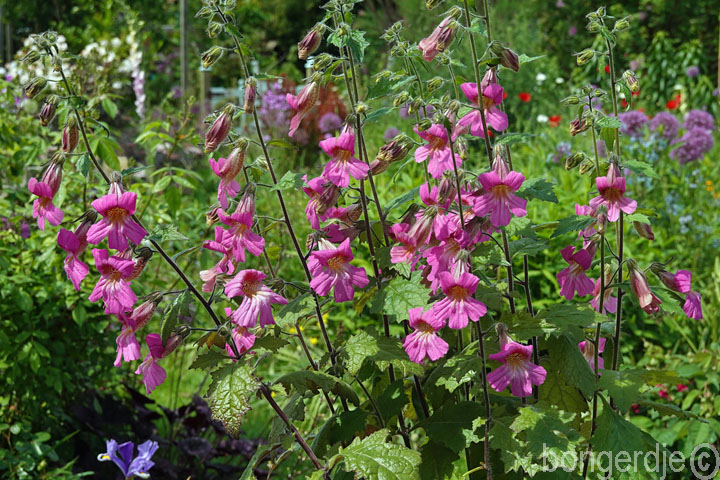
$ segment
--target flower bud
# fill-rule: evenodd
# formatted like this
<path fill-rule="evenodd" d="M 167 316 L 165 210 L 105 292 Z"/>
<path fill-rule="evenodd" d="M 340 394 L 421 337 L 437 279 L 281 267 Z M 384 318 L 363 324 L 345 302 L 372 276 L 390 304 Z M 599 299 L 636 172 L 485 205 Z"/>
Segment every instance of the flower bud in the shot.
<path fill-rule="evenodd" d="M 207 226 L 211 226 L 218 222 L 219 220 L 219 216 L 218 211 L 222 209 L 218 206 L 216 206 L 206 213 L 206 222 Z"/>
<path fill-rule="evenodd" d="M 432 122 L 428 119 L 423 119 L 417 124 L 418 131 L 424 131 L 428 129 L 432 126 Z"/>
<path fill-rule="evenodd" d="M 456 154 L 464 161 L 468 160 L 469 156 L 469 152 L 468 145 L 467 141 L 465 137 L 458 137 L 455 143 Z"/>
<path fill-rule="evenodd" d="M 27 54 L 22 57 L 21 61 L 24 65 L 28 65 L 33 63 L 40 59 L 40 53 L 36 50 L 32 49 L 34 50 L 30 50 Z"/>
<path fill-rule="evenodd" d="M 74 151 L 78 144 L 79 140 L 79 132 L 76 118 L 73 114 L 67 118 L 67 121 L 63 131 L 62 137 L 61 148 L 62 152 L 66 153 L 70 153 Z"/>
<path fill-rule="evenodd" d="M 453 176 L 445 175 L 442 179 L 439 185 L 438 200 L 438 204 L 444 205 L 448 200 L 456 200 L 456 183 L 452 177 Z"/>
<path fill-rule="evenodd" d="M 426 0 L 425 4 L 427 9 L 430 10 L 435 8 L 444 2 L 444 0 Z"/>
<path fill-rule="evenodd" d="M 413 115 L 421 109 L 423 105 L 422 99 L 418 98 L 410 102 L 410 103 L 408 107 L 407 112 L 409 115 Z"/>
<path fill-rule="evenodd" d="M 314 58 L 313 64 L 313 68 L 315 71 L 319 71 L 323 70 L 329 66 L 330 66 L 333 60 L 332 56 L 326 53 L 322 53 Z"/>
<path fill-rule="evenodd" d="M 365 114 L 367 111 L 368 105 L 362 102 L 358 102 L 355 106 L 355 113 L 360 114 Z"/>
<path fill-rule="evenodd" d="M 51 122 L 55 115 L 59 99 L 56 95 L 48 95 L 39 114 L 39 119 L 43 127 L 47 126 Z"/>
<path fill-rule="evenodd" d="M 327 182 L 323 187 L 323 191 L 318 199 L 318 203 L 316 207 L 316 211 L 318 215 L 323 215 L 327 210 L 335 205 L 340 194 L 340 188 L 329 182 Z"/>
<path fill-rule="evenodd" d="M 587 130 L 591 127 L 586 121 L 585 118 L 576 118 L 570 123 L 569 132 L 572 137 Z"/>
<path fill-rule="evenodd" d="M 601 24 L 596 21 L 592 21 L 588 24 L 587 28 L 589 32 L 594 33 L 598 33 L 601 29 Z"/>
<path fill-rule="evenodd" d="M 322 33 L 320 29 L 316 27 L 309 32 L 298 45 L 298 59 L 305 60 L 312 53 L 318 48 L 322 40 Z"/>
<path fill-rule="evenodd" d="M 243 108 L 246 113 L 251 114 L 254 112 L 255 105 L 256 91 L 256 79 L 253 77 L 249 77 L 245 83 L 244 104 Z"/>
<path fill-rule="evenodd" d="M 634 221 L 633 226 L 638 235 L 648 240 L 653 241 L 655 237 L 650 224 L 645 223 L 636 221 Z"/>
<path fill-rule="evenodd" d="M 614 30 L 618 32 L 620 32 L 626 30 L 630 28 L 629 17 L 624 17 L 624 18 L 617 20 L 614 26 Z"/>
<path fill-rule="evenodd" d="M 394 107 L 399 107 L 404 104 L 408 101 L 410 97 L 408 92 L 407 91 L 403 91 L 394 98 L 393 103 Z"/>
<path fill-rule="evenodd" d="M 162 354 L 162 358 L 167 356 L 177 349 L 178 346 L 182 344 L 183 340 L 184 340 L 182 335 L 178 333 L 173 333 L 167 341 L 165 345 L 164 344 L 164 349 Z"/>
<path fill-rule="evenodd" d="M 582 163 L 587 157 L 583 152 L 577 152 L 569 156 L 568 156 L 565 162 L 565 166 L 566 170 L 570 170 L 576 167 Z"/>
<path fill-rule="evenodd" d="M 628 273 L 632 292 L 638 299 L 641 308 L 647 313 L 655 313 L 659 311 L 659 306 L 661 302 L 651 291 L 645 275 L 640 271 L 636 262 L 632 259 L 628 259 L 627 264 L 629 269 Z"/>
<path fill-rule="evenodd" d="M 202 54 L 201 59 L 201 63 L 203 68 L 208 69 L 222 57 L 223 53 L 223 49 L 218 46 L 213 46 Z"/>
<path fill-rule="evenodd" d="M 389 166 L 389 162 L 382 160 L 378 160 L 377 158 L 371 162 L 370 166 L 371 172 L 373 175 L 377 175 L 384 172 Z"/>
<path fill-rule="evenodd" d="M 451 22 L 447 27 L 443 29 L 437 39 L 436 44 L 436 50 L 441 53 L 445 51 L 447 47 L 451 44 L 457 29 L 457 22 Z"/>
<path fill-rule="evenodd" d="M 27 97 L 31 99 L 33 98 L 45 88 L 47 84 L 47 80 L 42 77 L 35 77 L 23 87 L 24 92 Z"/>
<path fill-rule="evenodd" d="M 353 222 L 357 222 L 362 214 L 362 205 L 358 203 L 355 203 L 346 208 L 346 210 L 342 220 L 349 223 Z"/>
<path fill-rule="evenodd" d="M 566 106 L 573 105 L 578 105 L 580 101 L 578 96 L 573 95 L 567 97 L 562 100 L 561 101 L 562 104 Z"/>
<path fill-rule="evenodd" d="M 220 22 L 211 21 L 208 26 L 206 30 L 207 33 L 210 39 L 215 38 L 223 31 L 223 24 L 219 23 Z"/>
<path fill-rule="evenodd" d="M 227 104 L 220 115 L 216 119 L 206 134 L 205 153 L 207 153 L 215 151 L 221 142 L 225 140 L 230 130 L 232 122 L 232 113 L 234 109 L 234 105 Z"/>
<path fill-rule="evenodd" d="M 600 205 L 597 210 L 596 230 L 601 236 L 605 233 L 608 220 L 608 208 L 604 205 Z"/>
<path fill-rule="evenodd" d="M 639 84 L 635 75 L 633 71 L 628 70 L 623 73 L 623 77 L 627 86 L 633 93 L 637 93 L 640 89 Z"/>
<path fill-rule="evenodd" d="M 408 207 L 408 208 L 404 215 L 401 217 L 400 222 L 411 226 L 417 221 L 416 214 L 420 211 L 420 206 L 414 203 Z"/>
<path fill-rule="evenodd" d="M 462 11 L 458 6 L 453 6 L 448 10 L 447 17 L 445 18 L 457 19 L 461 16 L 463 12 Z"/>
<path fill-rule="evenodd" d="M 490 45 L 490 49 L 495 56 L 499 57 L 500 63 L 503 67 L 510 69 L 518 73 L 520 67 L 518 55 L 512 50 L 506 47 L 501 43 L 497 41 L 493 41 Z"/>
<path fill-rule="evenodd" d="M 426 83 L 427 92 L 429 93 L 439 88 L 443 83 L 443 79 L 440 77 L 434 77 Z"/>
<path fill-rule="evenodd" d="M 136 250 L 135 264 L 131 275 L 126 279 L 129 281 L 136 279 L 142 272 L 153 254 L 153 250 L 147 247 L 141 247 Z"/>
<path fill-rule="evenodd" d="M 577 62 L 578 66 L 581 66 L 586 64 L 592 60 L 595 56 L 595 54 L 594 50 L 590 49 L 586 49 L 577 54 Z"/>
<path fill-rule="evenodd" d="M 134 327 L 134 331 L 139 331 L 149 322 L 157 308 L 158 304 L 162 301 L 163 293 L 155 291 L 145 297 L 146 299 L 143 303 L 133 309 L 132 313 L 130 314 L 129 318 L 133 323 Z"/>
<path fill-rule="evenodd" d="M 583 175 L 593 170 L 595 166 L 592 160 L 588 158 L 585 158 L 580 164 L 579 168 L 579 172 L 582 176 Z"/>
<path fill-rule="evenodd" d="M 392 163 L 403 159 L 408 153 L 412 145 L 412 141 L 405 135 L 401 134 L 397 136 L 390 142 L 381 147 L 376 157 L 376 160 L 381 162 Z"/>
<path fill-rule="evenodd" d="M 40 180 L 41 183 L 47 184 L 50 188 L 53 198 L 61 186 L 62 179 L 62 169 L 64 162 L 64 157 L 61 153 L 56 153 L 46 168 Z"/>
<path fill-rule="evenodd" d="M 602 6 L 598 8 L 596 12 L 597 17 L 601 18 L 605 17 L 606 13 L 606 8 L 603 6 Z"/>

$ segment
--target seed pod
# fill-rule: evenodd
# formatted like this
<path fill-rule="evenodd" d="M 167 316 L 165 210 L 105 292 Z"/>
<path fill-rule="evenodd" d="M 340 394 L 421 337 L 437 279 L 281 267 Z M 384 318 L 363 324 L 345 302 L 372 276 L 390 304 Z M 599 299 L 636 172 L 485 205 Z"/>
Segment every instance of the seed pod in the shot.
<path fill-rule="evenodd" d="M 135 264 L 133 270 L 131 274 L 127 279 L 128 281 L 133 280 L 139 276 L 142 272 L 150 259 L 153 255 L 153 251 L 147 247 L 141 247 L 136 250 L 136 255 Z"/>
<path fill-rule="evenodd" d="M 202 54 L 201 59 L 201 63 L 203 68 L 207 69 L 215 63 L 222 57 L 223 53 L 223 49 L 217 46 L 213 46 Z"/>
<path fill-rule="evenodd" d="M 45 88 L 47 84 L 47 80 L 42 77 L 36 77 L 26 84 L 23 89 L 26 96 L 31 99 L 33 98 Z"/>

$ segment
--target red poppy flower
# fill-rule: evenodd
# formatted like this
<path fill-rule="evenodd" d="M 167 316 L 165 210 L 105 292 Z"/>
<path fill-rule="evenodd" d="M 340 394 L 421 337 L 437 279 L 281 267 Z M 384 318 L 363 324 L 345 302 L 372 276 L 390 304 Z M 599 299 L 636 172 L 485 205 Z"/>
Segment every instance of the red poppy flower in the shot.
<path fill-rule="evenodd" d="M 666 104 L 666 108 L 670 110 L 673 110 L 679 107 L 681 100 L 682 99 L 681 94 L 677 94 L 673 99 L 669 100 Z"/>
<path fill-rule="evenodd" d="M 610 73 L 610 67 L 609 65 L 605 65 L 604 69 L 605 73 Z"/>
<path fill-rule="evenodd" d="M 503 91 L 503 97 L 502 97 L 504 101 L 507 97 L 507 93 L 504 89 Z"/>
<path fill-rule="evenodd" d="M 554 115 L 549 117 L 548 122 L 551 127 L 556 127 L 560 124 L 561 118 L 561 116 L 559 115 Z"/>
<path fill-rule="evenodd" d="M 521 101 L 526 103 L 531 101 L 531 94 L 526 92 L 522 92 L 518 94 L 518 97 Z"/>

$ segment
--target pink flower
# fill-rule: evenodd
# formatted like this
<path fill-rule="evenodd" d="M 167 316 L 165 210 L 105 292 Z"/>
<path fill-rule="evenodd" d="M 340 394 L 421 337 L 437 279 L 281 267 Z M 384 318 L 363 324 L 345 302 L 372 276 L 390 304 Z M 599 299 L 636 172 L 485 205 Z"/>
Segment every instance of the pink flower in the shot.
<path fill-rule="evenodd" d="M 92 206 L 103 216 L 102 220 L 89 228 L 87 235 L 88 242 L 97 245 L 107 236 L 109 249 L 122 250 L 128 248 L 128 240 L 139 245 L 148 232 L 132 219 L 136 206 L 137 194 L 130 192 L 125 192 L 120 195 L 108 194 L 92 202 Z"/>
<path fill-rule="evenodd" d="M 141 357 L 140 346 L 135 335 L 135 327 L 133 322 L 122 313 L 119 317 L 122 323 L 122 329 L 116 340 L 117 348 L 117 355 L 114 364 L 115 367 L 119 367 L 123 361 L 128 362 L 140 359 Z"/>
<path fill-rule="evenodd" d="M 159 385 L 163 383 L 166 378 L 166 371 L 157 363 L 164 355 L 164 349 L 162 344 L 162 340 L 159 334 L 148 334 L 146 337 L 146 342 L 149 348 L 149 352 L 146 356 L 144 360 L 134 373 L 142 375 L 143 380 L 148 395 Z"/>
<path fill-rule="evenodd" d="M 477 321 L 486 314 L 487 310 L 485 305 L 481 302 L 473 297 L 479 282 L 479 278 L 470 273 L 463 273 L 456 279 L 449 272 L 440 272 L 439 277 L 442 290 L 446 297 L 435 303 L 432 308 L 432 314 L 439 320 L 449 319 L 448 326 L 453 329 L 461 329 L 467 326 L 468 320 Z"/>
<path fill-rule="evenodd" d="M 660 279 L 666 287 L 674 291 L 682 293 L 687 293 L 691 291 L 692 272 L 685 270 L 679 270 L 674 274 L 663 270 L 657 274 Z"/>
<path fill-rule="evenodd" d="M 265 274 L 257 270 L 248 269 L 241 271 L 225 285 L 225 294 L 230 298 L 240 296 L 244 298 L 239 308 L 232 313 L 231 318 L 236 325 L 242 327 L 252 327 L 256 325 L 259 315 L 261 327 L 275 324 L 271 304 L 288 304 L 287 300 L 263 284 L 262 280 L 266 278 Z"/>
<path fill-rule="evenodd" d="M 584 296 L 593 292 L 595 285 L 593 281 L 585 275 L 585 271 L 590 268 L 592 260 L 591 256 L 587 250 L 581 249 L 576 252 L 574 246 L 567 246 L 561 251 L 561 255 L 569 265 L 569 266 L 557 274 L 557 280 L 561 287 L 561 295 L 570 301 L 574 298 L 576 290 L 579 296 Z"/>
<path fill-rule="evenodd" d="M 214 152 L 225 139 L 229 133 L 232 125 L 232 117 L 234 110 L 233 105 L 226 105 L 220 115 L 215 120 L 206 134 L 205 149 L 205 153 Z"/>
<path fill-rule="evenodd" d="M 701 319 L 703 318 L 701 302 L 701 295 L 697 292 L 692 291 L 687 293 L 685 302 L 683 306 L 683 310 L 688 317 L 694 319 Z"/>
<path fill-rule="evenodd" d="M 605 205 L 608 209 L 608 221 L 613 222 L 618 220 L 620 210 L 627 214 L 631 214 L 636 210 L 637 202 L 628 198 L 624 195 L 626 190 L 625 178 L 620 176 L 620 172 L 615 164 L 611 164 L 606 177 L 596 177 L 596 184 L 600 195 L 590 200 L 589 206 L 596 210 L 601 205 Z"/>
<path fill-rule="evenodd" d="M 463 249 L 459 242 L 453 236 L 442 242 L 440 245 L 428 248 L 423 254 L 427 261 L 428 266 L 430 269 L 426 279 L 430 282 L 430 288 L 435 293 L 440 286 L 440 273 L 449 271 L 454 277 L 459 275 L 458 269 L 467 270 L 462 264 L 467 262 L 459 258 L 459 254 Z"/>
<path fill-rule="evenodd" d="M 222 223 L 229 227 L 223 234 L 222 244 L 228 249 L 231 249 L 235 260 L 241 262 L 245 262 L 245 249 L 255 256 L 261 255 L 265 244 L 264 238 L 252 231 L 253 218 L 251 213 L 239 211 L 240 204 L 237 210 L 231 215 L 226 215 L 222 210 L 218 211 L 218 215 Z"/>
<path fill-rule="evenodd" d="M 335 185 L 341 188 L 348 187 L 350 182 L 349 175 L 358 180 L 366 178 L 369 170 L 369 166 L 360 160 L 354 157 L 355 137 L 353 133 L 346 131 L 339 136 L 328 138 L 320 142 L 319 145 L 325 153 L 333 157 L 325 166 L 322 176 Z"/>
<path fill-rule="evenodd" d="M 78 258 L 88 245 L 86 238 L 87 233 L 91 225 L 96 219 L 96 215 L 94 211 L 89 211 L 84 215 L 84 219 L 74 232 L 65 229 L 61 229 L 58 234 L 57 241 L 58 245 L 68 253 L 64 263 L 64 268 L 76 291 L 79 291 L 80 284 L 89 272 L 89 267 Z"/>
<path fill-rule="evenodd" d="M 445 324 L 445 321 L 436 318 L 432 315 L 432 311 L 423 312 L 423 307 L 418 307 L 409 310 L 409 320 L 410 326 L 416 330 L 407 336 L 403 342 L 403 346 L 411 360 L 416 363 L 421 363 L 426 356 L 434 361 L 442 357 L 447 353 L 449 346 L 437 333 Z"/>
<path fill-rule="evenodd" d="M 44 230 L 46 221 L 55 226 L 59 225 L 62 222 L 64 215 L 60 209 L 54 205 L 52 201 L 60 186 L 62 177 L 62 160 L 53 159 L 44 172 L 39 182 L 34 177 L 29 180 L 28 187 L 29 191 L 38 197 L 33 204 L 33 218 L 37 218 L 38 225 L 41 230 Z"/>
<path fill-rule="evenodd" d="M 526 346 L 512 341 L 504 345 L 499 353 L 488 355 L 490 359 L 502 362 L 501 366 L 487 374 L 487 380 L 491 387 L 500 393 L 510 384 L 512 396 L 520 397 L 532 396 L 532 385 L 538 386 L 544 383 L 546 375 L 546 371 L 543 367 L 536 365 L 531 362 L 533 347 L 530 345 Z"/>
<path fill-rule="evenodd" d="M 208 160 L 214 174 L 221 178 L 218 187 L 217 199 L 223 209 L 228 209 L 228 197 L 233 198 L 237 195 L 240 190 L 241 186 L 235 179 L 242 169 L 244 161 L 245 153 L 244 148 L 238 147 L 232 151 L 228 158 L 219 158 L 217 161 L 211 158 Z"/>
<path fill-rule="evenodd" d="M 286 101 L 291 108 L 296 111 L 296 114 L 292 117 L 290 126 L 289 135 L 291 137 L 293 136 L 299 127 L 303 117 L 310 111 L 317 101 L 319 96 L 319 85 L 315 82 L 311 82 L 305 86 L 299 95 L 286 94 Z"/>
<path fill-rule="evenodd" d="M 235 327 L 232 332 L 232 338 L 235 343 L 238 353 L 243 354 L 252 348 L 256 339 L 256 336 L 249 332 L 248 327 Z M 229 356 L 235 356 L 230 344 L 226 343 L 226 350 Z M 225 315 L 231 319 L 233 312 L 231 308 L 225 308 Z"/>
<path fill-rule="evenodd" d="M 126 279 L 133 274 L 134 261 L 114 256 L 110 257 L 107 249 L 93 249 L 92 253 L 95 260 L 96 267 L 101 276 L 89 298 L 92 303 L 102 298 L 106 304 L 105 313 L 118 315 L 131 310 L 137 299 L 130 286 L 130 282 Z"/>
<path fill-rule="evenodd" d="M 481 113 L 477 108 L 482 108 L 484 109 L 486 124 L 492 127 L 497 131 L 504 131 L 508 126 L 508 119 L 506 114 L 496 107 L 503 101 L 503 89 L 500 85 L 495 83 L 489 85 L 483 89 L 482 102 L 479 99 L 477 85 L 474 83 L 462 83 L 461 88 L 466 97 L 476 108 L 472 110 L 459 120 L 453 132 L 453 141 L 460 135 L 464 133 L 469 129 L 472 136 L 484 138 Z"/>
<path fill-rule="evenodd" d="M 444 126 L 434 123 L 431 127 L 424 131 L 419 131 L 416 125 L 413 129 L 419 136 L 428 142 L 428 143 L 416 149 L 414 154 L 416 162 L 420 163 L 429 158 L 428 171 L 435 179 L 440 179 L 445 171 L 454 169 L 449 140 L 448 133 Z M 462 163 L 462 159 L 456 155 L 455 160 L 459 168 Z"/>
<path fill-rule="evenodd" d="M 423 57 L 428 62 L 433 60 L 437 54 L 443 52 L 452 40 L 454 30 L 450 24 L 453 20 L 452 16 L 448 16 L 435 28 L 431 35 L 421 40 L 418 44 L 418 48 L 422 51 Z"/>
<path fill-rule="evenodd" d="M 587 341 L 583 341 L 578 344 L 578 346 L 593 372 L 595 371 L 594 354 L 594 346 L 593 342 Z M 604 369 L 604 363 L 603 358 L 599 356 L 600 353 L 604 352 L 605 345 L 606 343 L 606 339 L 601 337 L 599 341 L 598 359 L 598 370 Z"/>
<path fill-rule="evenodd" d="M 410 227 L 404 223 L 401 223 L 392 225 L 391 230 L 394 237 L 402 245 L 394 246 L 390 249 L 391 263 L 406 263 L 410 264 L 411 268 L 414 268 L 418 260 L 417 250 L 418 250 L 416 240 L 407 233 Z"/>
<path fill-rule="evenodd" d="M 202 289 L 203 292 L 210 292 L 213 290 L 217 276 L 221 274 L 232 274 L 234 270 L 234 266 L 231 260 L 232 248 L 225 246 L 222 242 L 224 234 L 224 228 L 217 226 L 215 229 L 215 241 L 208 241 L 203 244 L 203 248 L 216 251 L 223 254 L 223 258 L 212 268 L 208 270 L 203 270 L 199 274 L 204 283 Z"/>
<path fill-rule="evenodd" d="M 638 299 L 640 307 L 647 313 L 655 313 L 659 311 L 659 306 L 662 302 L 651 291 L 645 275 L 637 268 L 637 264 L 633 261 L 628 261 L 630 286 L 633 293 Z"/>
<path fill-rule="evenodd" d="M 491 171 L 480 175 L 478 179 L 486 192 L 475 199 L 473 210 L 476 216 L 486 216 L 489 212 L 491 223 L 496 227 L 509 225 L 511 218 L 511 213 L 518 217 L 527 216 L 527 200 L 519 197 L 514 194 L 521 186 L 525 179 L 521 173 L 507 170 L 504 160 L 499 159 L 495 162 Z"/>
<path fill-rule="evenodd" d="M 322 177 L 317 177 L 307 181 L 307 176 L 302 176 L 308 186 L 303 186 L 303 190 L 310 198 L 305 209 L 306 216 L 313 229 L 320 229 L 320 221 L 325 221 L 329 216 L 329 209 L 334 206 L 339 196 L 340 191 L 338 187 Z"/>
<path fill-rule="evenodd" d="M 612 277 L 612 273 L 606 273 L 606 283 L 604 292 L 603 307 L 603 314 L 615 313 L 617 309 L 617 298 L 611 296 L 612 292 L 612 288 L 608 288 L 608 284 Z M 600 299 L 601 281 L 600 278 L 594 281 L 594 287 L 592 293 L 593 297 L 590 302 L 591 306 L 597 311 L 599 312 L 600 304 Z"/>
<path fill-rule="evenodd" d="M 352 300 L 354 296 L 354 287 L 364 288 L 370 282 L 363 268 L 353 266 L 349 263 L 354 257 L 350 247 L 350 240 L 346 239 L 337 248 L 328 242 L 321 241 L 320 245 L 323 249 L 312 252 L 307 264 L 313 277 L 310 286 L 319 296 L 326 296 L 334 286 L 334 298 L 336 302 L 344 302 Z"/>

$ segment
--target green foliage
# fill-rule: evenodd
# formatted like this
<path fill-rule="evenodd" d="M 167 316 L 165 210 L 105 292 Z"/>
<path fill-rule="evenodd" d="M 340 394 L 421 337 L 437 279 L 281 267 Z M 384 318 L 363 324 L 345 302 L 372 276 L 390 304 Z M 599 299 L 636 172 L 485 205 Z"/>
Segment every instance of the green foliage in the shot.
<path fill-rule="evenodd" d="M 345 382 L 331 375 L 322 372 L 314 371 L 295 371 L 282 376 L 275 382 L 282 385 L 288 392 L 291 388 L 302 395 L 308 390 L 314 393 L 318 393 L 321 390 L 328 394 L 333 394 L 341 396 L 355 405 L 359 405 L 359 398 L 352 388 Z"/>
<path fill-rule="evenodd" d="M 245 415 L 251 408 L 249 402 L 258 390 L 258 381 L 253 375 L 252 371 L 248 366 L 240 364 L 233 364 L 220 367 L 211 373 L 212 381 L 206 395 L 211 409 L 213 418 L 221 421 L 226 430 L 231 436 L 236 437 L 240 434 L 241 423 Z"/>
<path fill-rule="evenodd" d="M 363 439 L 356 438 L 348 447 L 340 449 L 338 453 L 330 459 L 328 463 L 333 464 L 342 460 L 342 468 L 348 472 L 352 471 L 367 478 L 380 478 L 390 480 L 413 480 L 419 478 L 420 454 L 412 450 L 386 440 L 389 430 L 384 429 L 376 432 Z"/>

